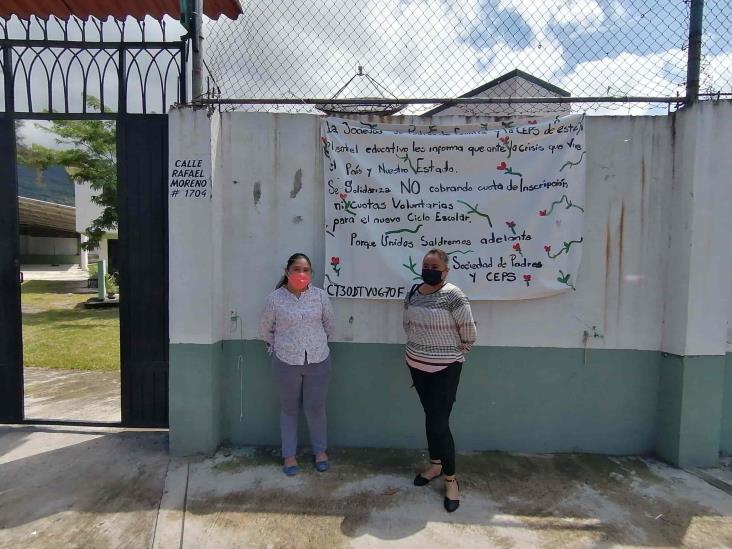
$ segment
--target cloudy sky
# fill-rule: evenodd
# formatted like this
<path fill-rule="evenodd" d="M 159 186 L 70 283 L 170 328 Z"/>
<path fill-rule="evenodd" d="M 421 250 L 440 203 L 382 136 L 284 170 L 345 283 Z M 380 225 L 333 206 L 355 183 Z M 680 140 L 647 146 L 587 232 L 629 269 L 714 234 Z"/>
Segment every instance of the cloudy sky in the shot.
<path fill-rule="evenodd" d="M 683 92 L 686 68 L 686 43 L 688 31 L 688 6 L 681 0 L 365 0 L 270 0 L 244 3 L 245 16 L 236 22 L 207 22 L 208 62 L 226 97 L 331 97 L 355 72 L 358 65 L 398 97 L 456 96 L 518 67 L 576 95 L 649 95 L 672 96 Z M 707 0 L 705 38 L 708 44 L 703 85 L 732 92 L 732 4 L 727 0 Z M 375 95 L 374 90 L 365 86 L 346 89 L 349 95 Z"/>
<path fill-rule="evenodd" d="M 684 0 L 359 0 L 262 0 L 244 3 L 244 15 L 236 20 L 205 21 L 206 61 L 224 97 L 332 97 L 355 74 L 358 64 L 390 93 L 400 97 L 458 96 L 517 67 L 579 96 L 634 95 L 673 96 L 684 93 L 688 8 Z M 732 3 L 727 0 L 706 0 L 705 7 L 703 88 L 732 93 Z M 581 106 L 594 113 L 665 114 L 666 107 L 645 105 Z M 131 110 L 139 110 L 140 83 L 150 66 L 149 59 L 139 58 L 130 84 Z M 37 62 L 32 76 L 33 100 L 42 108 L 48 99 L 42 65 Z M 379 96 L 365 78 L 356 79 L 340 96 Z M 153 110 L 163 112 L 161 78 L 153 73 L 148 86 Z M 70 104 L 79 104 L 83 79 L 77 66 L 69 75 Z M 23 130 L 29 140 L 53 145 L 53 140 L 31 122 Z M 109 105 L 116 106 L 116 83 L 112 78 L 104 90 Z M 128 21 L 124 36 L 129 40 L 140 40 L 140 28 Z M 168 40 L 183 33 L 176 21 L 167 19 Z M 149 40 L 162 39 L 159 27 L 149 20 L 147 30 Z M 116 25 L 106 23 L 107 39 L 119 39 Z M 89 92 L 99 97 L 100 89 L 90 78 Z M 27 103 L 23 90 L 17 90 L 19 108 Z M 58 91 L 53 92 L 55 106 L 64 98 Z M 19 32 L 19 22 L 10 21 L 10 31 Z M 175 85 L 168 74 L 168 86 Z"/>

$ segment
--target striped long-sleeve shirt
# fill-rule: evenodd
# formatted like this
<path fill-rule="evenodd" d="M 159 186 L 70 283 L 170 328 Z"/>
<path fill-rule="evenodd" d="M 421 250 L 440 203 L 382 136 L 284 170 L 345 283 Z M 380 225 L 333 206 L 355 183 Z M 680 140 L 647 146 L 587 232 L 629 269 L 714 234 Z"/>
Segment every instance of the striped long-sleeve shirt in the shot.
<path fill-rule="evenodd" d="M 428 372 L 437 372 L 456 362 L 461 362 L 465 360 L 464 354 L 469 350 L 476 340 L 477 332 L 468 300 L 464 293 L 455 285 L 446 283 L 439 291 L 428 295 L 423 295 L 417 291 L 405 298 L 403 324 L 407 336 L 406 359 L 408 366 Z"/>

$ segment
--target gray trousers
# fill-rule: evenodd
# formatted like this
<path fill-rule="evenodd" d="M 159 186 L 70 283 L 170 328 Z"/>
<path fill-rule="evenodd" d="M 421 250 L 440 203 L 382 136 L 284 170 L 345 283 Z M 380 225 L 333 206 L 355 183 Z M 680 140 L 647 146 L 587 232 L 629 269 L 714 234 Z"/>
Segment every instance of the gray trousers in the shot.
<path fill-rule="evenodd" d="M 294 457 L 297 452 L 298 424 L 299 410 L 301 401 L 308 424 L 313 454 L 327 451 L 327 432 L 326 401 L 331 369 L 330 355 L 324 362 L 301 365 L 292 365 L 282 362 L 272 353 L 272 373 L 278 389 L 281 407 L 280 424 L 283 458 Z"/>

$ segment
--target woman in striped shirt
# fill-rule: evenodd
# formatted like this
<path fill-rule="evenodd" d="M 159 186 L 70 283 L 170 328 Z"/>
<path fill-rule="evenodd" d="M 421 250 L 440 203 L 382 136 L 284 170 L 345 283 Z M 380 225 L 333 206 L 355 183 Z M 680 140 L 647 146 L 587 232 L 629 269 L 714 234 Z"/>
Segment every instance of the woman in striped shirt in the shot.
<path fill-rule="evenodd" d="M 403 324 L 407 336 L 406 361 L 425 413 L 426 432 L 431 465 L 414 479 L 414 485 L 425 486 L 435 478 L 445 474 L 445 490 L 444 507 L 449 512 L 454 512 L 460 504 L 459 486 L 455 477 L 455 447 L 449 424 L 449 418 L 455 399 L 465 355 L 476 340 L 477 333 L 468 299 L 458 287 L 447 282 L 449 256 L 441 249 L 432 249 L 425 255 L 422 265 L 422 278 L 424 283 L 413 287 L 405 300 Z"/>

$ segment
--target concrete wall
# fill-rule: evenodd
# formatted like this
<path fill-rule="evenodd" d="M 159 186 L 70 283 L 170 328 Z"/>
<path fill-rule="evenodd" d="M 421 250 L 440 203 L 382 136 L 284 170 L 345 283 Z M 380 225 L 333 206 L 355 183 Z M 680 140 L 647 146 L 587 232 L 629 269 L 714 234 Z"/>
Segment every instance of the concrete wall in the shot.
<path fill-rule="evenodd" d="M 80 260 L 79 255 L 79 242 L 78 238 L 59 237 L 42 237 L 26 235 L 20 235 L 20 239 L 21 259 L 24 264 L 78 264 Z"/>
<path fill-rule="evenodd" d="M 483 302 L 474 304 L 474 313 L 481 327 L 477 345 L 581 348 L 584 331 L 594 329 L 605 337 L 588 342 L 591 348 L 661 350 L 664 304 L 664 291 L 670 218 L 668 212 L 671 196 L 668 186 L 673 174 L 673 131 L 670 117 L 624 118 L 591 118 L 588 122 L 588 149 L 598 152 L 589 158 L 588 171 L 586 243 L 578 290 L 545 299 L 513 302 Z M 257 339 L 258 318 L 265 299 L 279 277 L 285 260 L 292 252 L 306 250 L 316 264 L 316 283 L 321 284 L 324 255 L 321 227 L 324 222 L 323 195 L 317 117 L 306 115 L 275 115 L 259 113 L 231 113 L 223 116 L 218 162 L 212 201 L 189 203 L 180 223 L 199 216 L 189 209 L 206 209 L 215 217 L 216 227 L 224 235 L 221 252 L 227 260 L 220 267 L 218 284 L 212 289 L 224 305 L 216 312 L 211 331 L 200 343 L 232 338 L 229 313 L 236 310 L 243 320 L 243 339 Z M 399 301 L 335 300 L 338 321 L 334 341 L 368 343 L 403 343 Z M 172 342 L 199 342 L 205 332 L 197 327 L 192 334 L 171 330 Z M 183 310 L 176 312 L 177 322 L 199 317 Z M 296 176 L 302 180 L 302 190 L 291 199 Z M 184 237 L 193 247 L 201 232 Z"/>
<path fill-rule="evenodd" d="M 91 224 L 92 220 L 98 217 L 102 212 L 102 207 L 92 202 L 91 197 L 98 193 L 94 192 L 88 183 L 76 183 L 74 187 L 76 214 L 76 231 L 82 235 Z"/>
<path fill-rule="evenodd" d="M 593 451 L 607 453 L 657 453 L 673 463 L 712 462 L 729 428 L 722 426 L 726 343 L 729 303 L 730 252 L 724 243 L 732 233 L 724 208 L 732 199 L 725 174 L 732 171 L 724 145 L 732 136 L 732 104 L 707 103 L 669 117 L 596 117 L 587 121 L 587 198 L 585 244 L 577 291 L 539 300 L 472 303 L 479 326 L 478 347 L 469 359 L 454 421 L 460 448 L 532 451 Z M 202 158 L 212 182 L 207 200 L 170 200 L 171 322 L 171 427 L 174 452 L 209 451 L 224 437 L 236 443 L 272 443 L 277 440 L 276 399 L 257 333 L 258 318 L 267 294 L 272 290 L 287 257 L 296 250 L 308 253 L 314 261 L 316 284 L 322 283 L 324 205 L 318 116 L 231 112 L 209 118 L 204 111 L 183 110 L 171 112 L 171 158 Z M 336 369 L 329 403 L 334 444 L 411 446 L 424 444 L 417 400 L 410 392 L 402 357 L 401 304 L 397 301 L 333 300 L 337 318 L 333 350 Z M 202 419 L 194 412 L 191 376 L 216 387 L 202 395 L 211 414 Z M 689 428 L 705 439 L 694 453 Z M 702 361 L 687 360 L 688 354 L 710 357 Z"/>
<path fill-rule="evenodd" d="M 87 228 L 91 225 L 92 221 L 101 215 L 102 211 L 102 207 L 92 202 L 91 198 L 97 193 L 91 189 L 88 183 L 78 183 L 74 185 L 76 212 L 76 230 L 81 236 L 82 243 L 87 239 L 84 235 Z M 109 257 L 107 239 L 117 239 L 117 232 L 110 232 L 105 235 L 101 241 L 99 247 L 90 252 L 82 250 L 80 260 L 83 269 L 91 262 L 102 260 L 108 261 Z"/>
<path fill-rule="evenodd" d="M 79 242 L 77 238 L 55 237 L 40 237 L 24 235 L 20 235 L 21 254 L 36 255 L 74 255 L 78 254 Z"/>

